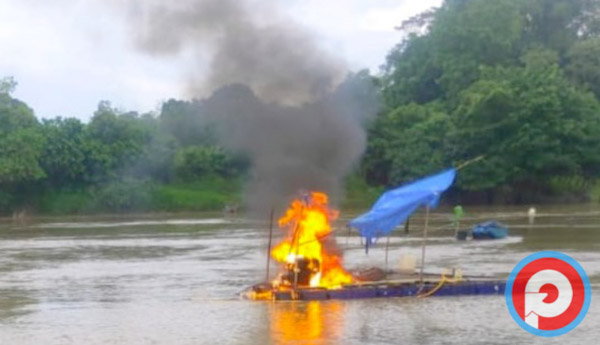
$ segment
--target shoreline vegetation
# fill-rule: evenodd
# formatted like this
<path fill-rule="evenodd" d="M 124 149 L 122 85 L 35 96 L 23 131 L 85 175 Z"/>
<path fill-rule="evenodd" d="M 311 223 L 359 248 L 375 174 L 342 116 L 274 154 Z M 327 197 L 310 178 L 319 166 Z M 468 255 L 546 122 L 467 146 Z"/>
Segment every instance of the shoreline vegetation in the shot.
<path fill-rule="evenodd" d="M 346 180 L 341 207 L 367 209 L 382 191 L 481 156 L 485 158 L 461 170 L 455 183 L 445 197 L 447 203 L 469 205 L 600 202 L 600 2 L 583 0 L 445 0 L 441 7 L 427 11 L 399 24 L 402 41 L 392 48 L 381 71 L 373 76 L 368 70 L 349 74 L 346 81 L 366 82 L 374 88 L 380 101 L 380 109 L 376 117 L 365 125 L 367 140 L 364 156 Z M 218 211 L 243 204 L 244 182 L 251 179 L 253 163 L 244 152 L 231 152 L 219 139 L 219 127 L 208 120 L 212 111 L 205 100 L 167 100 L 155 114 L 119 110 L 106 101 L 101 101 L 89 121 L 38 114 L 24 102 L 12 97 L 18 82 L 0 72 L 0 216 L 15 216 L 153 212 Z"/>
<path fill-rule="evenodd" d="M 12 214 L 0 214 L 0 221 L 52 218 L 56 216 L 77 218 L 81 217 L 118 218 L 122 217 L 138 219 L 148 217 L 183 215 L 195 216 L 199 213 L 216 214 L 243 214 L 245 210 L 242 190 L 244 185 L 243 179 L 228 180 L 218 177 L 210 177 L 201 181 L 164 185 L 157 185 L 149 183 L 131 183 L 115 194 L 86 190 L 67 190 L 51 191 L 41 196 L 35 209 L 23 209 Z M 357 175 L 352 175 L 347 179 L 343 195 L 337 202 L 337 208 L 344 210 L 366 211 L 384 191 L 384 187 L 374 187 L 367 184 L 364 179 Z M 567 203 L 584 204 L 590 202 L 579 196 L 564 196 L 540 202 L 547 205 Z M 449 209 L 454 205 L 460 203 L 459 195 L 451 191 L 442 203 Z M 464 205 L 494 205 L 476 201 L 480 196 L 475 195 Z M 495 205 L 520 206 L 525 204 L 496 203 Z"/>
<path fill-rule="evenodd" d="M 139 216 L 157 214 L 193 214 L 199 212 L 240 213 L 245 211 L 243 196 L 244 180 L 239 178 L 227 180 L 217 176 L 212 176 L 199 181 L 187 183 L 177 183 L 166 185 L 160 185 L 147 182 L 133 182 L 112 184 L 104 187 L 110 191 L 100 190 L 65 190 L 49 191 L 41 195 L 35 202 L 35 208 L 26 208 L 12 214 L 1 214 L 0 218 L 5 220 L 34 217 L 59 216 L 103 216 L 112 217 L 122 215 L 134 215 Z M 346 189 L 338 204 L 340 209 L 367 209 L 384 190 L 380 187 L 370 187 L 359 176 L 350 176 L 346 185 Z"/>

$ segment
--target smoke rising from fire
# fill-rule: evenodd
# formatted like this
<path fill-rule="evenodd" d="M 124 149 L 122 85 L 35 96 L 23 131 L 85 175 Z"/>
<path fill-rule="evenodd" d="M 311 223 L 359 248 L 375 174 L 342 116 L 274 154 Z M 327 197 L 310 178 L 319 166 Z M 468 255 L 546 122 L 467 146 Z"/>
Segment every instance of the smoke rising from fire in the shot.
<path fill-rule="evenodd" d="M 220 87 L 235 83 L 247 85 L 263 100 L 280 103 L 297 104 L 309 101 L 333 89 L 344 78 L 345 70 L 343 61 L 332 56 L 315 44 L 310 34 L 281 14 L 276 5 L 276 1 L 254 0 L 181 0 L 175 1 L 153 0 L 114 0 L 121 4 L 125 3 L 133 30 L 136 47 L 147 53 L 159 55 L 169 55 L 187 53 L 193 55 L 195 64 L 191 73 L 189 89 L 195 97 L 206 95 Z"/>
<path fill-rule="evenodd" d="M 251 180 L 246 194 L 251 207 L 268 208 L 281 202 L 301 189 L 315 189 L 338 195 L 343 177 L 348 173 L 364 151 L 366 140 L 364 124 L 376 111 L 376 98 L 369 75 L 361 74 L 348 75 L 343 60 L 327 52 L 318 45 L 309 32 L 282 14 L 275 1 L 255 0 L 186 0 L 167 2 L 156 0 L 112 0 L 127 8 L 136 47 L 148 54 L 161 55 L 192 54 L 194 60 L 187 88 L 195 98 L 204 98 L 199 116 L 216 127 L 221 144 L 230 150 L 246 154 L 252 162 Z"/>

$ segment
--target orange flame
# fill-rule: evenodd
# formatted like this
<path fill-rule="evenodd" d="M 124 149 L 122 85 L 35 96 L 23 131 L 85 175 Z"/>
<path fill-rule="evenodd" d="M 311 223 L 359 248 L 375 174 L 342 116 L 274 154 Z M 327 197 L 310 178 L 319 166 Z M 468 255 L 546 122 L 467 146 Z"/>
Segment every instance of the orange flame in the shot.
<path fill-rule="evenodd" d="M 295 199 L 286 212 L 278 221 L 280 227 L 287 228 L 289 232 L 288 237 L 271 251 L 272 258 L 277 261 L 289 265 L 295 263 L 298 258 L 314 260 L 318 263 L 318 271 L 311 276 L 310 287 L 339 288 L 343 284 L 352 283 L 352 276 L 344 270 L 341 264 L 341 257 L 327 251 L 322 241 L 332 232 L 330 222 L 338 218 L 338 211 L 328 208 L 328 196 L 321 192 L 312 192 L 302 199 Z"/>

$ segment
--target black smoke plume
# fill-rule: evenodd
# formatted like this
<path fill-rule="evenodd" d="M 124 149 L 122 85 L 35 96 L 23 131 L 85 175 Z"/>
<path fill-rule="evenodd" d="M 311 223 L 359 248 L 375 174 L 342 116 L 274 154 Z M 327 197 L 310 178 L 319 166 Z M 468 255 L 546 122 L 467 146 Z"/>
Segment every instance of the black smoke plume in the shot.
<path fill-rule="evenodd" d="M 191 54 L 194 59 L 187 88 L 195 98 L 204 98 L 198 116 L 216 126 L 220 142 L 228 149 L 246 154 L 252 162 L 251 180 L 246 193 L 250 206 L 256 209 L 263 209 L 275 206 L 301 189 L 310 190 L 315 189 L 339 195 L 343 178 L 352 168 L 364 151 L 366 139 L 364 124 L 376 111 L 377 102 L 370 78 L 366 73 L 348 75 L 343 60 L 322 49 L 305 29 L 282 14 L 275 1 L 245 0 L 189 0 L 169 1 L 147 0 L 120 0 L 120 4 L 126 3 L 137 47 L 146 53 L 160 55 Z"/>

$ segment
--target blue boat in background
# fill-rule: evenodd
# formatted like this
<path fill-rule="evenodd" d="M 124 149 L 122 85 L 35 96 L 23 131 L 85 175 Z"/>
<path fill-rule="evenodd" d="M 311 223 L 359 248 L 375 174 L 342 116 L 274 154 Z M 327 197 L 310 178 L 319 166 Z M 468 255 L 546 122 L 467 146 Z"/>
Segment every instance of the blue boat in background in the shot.
<path fill-rule="evenodd" d="M 508 233 L 508 228 L 504 225 L 496 221 L 488 221 L 481 223 L 477 224 L 472 228 L 471 232 L 473 239 L 501 239 L 507 237 Z"/>

